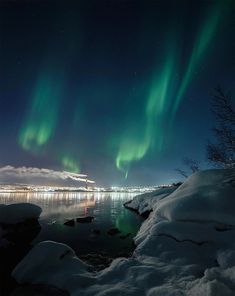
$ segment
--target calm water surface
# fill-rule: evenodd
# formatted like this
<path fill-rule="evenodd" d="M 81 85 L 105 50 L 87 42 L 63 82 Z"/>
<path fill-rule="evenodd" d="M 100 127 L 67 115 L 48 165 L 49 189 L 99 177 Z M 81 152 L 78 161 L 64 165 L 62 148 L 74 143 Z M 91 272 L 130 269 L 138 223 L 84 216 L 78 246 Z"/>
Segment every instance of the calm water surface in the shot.
<path fill-rule="evenodd" d="M 82 255 L 90 253 L 97 253 L 112 256 L 118 256 L 127 253 L 132 250 L 133 244 L 133 239 L 143 221 L 141 217 L 123 207 L 123 203 L 133 198 L 137 194 L 127 193 L 92 193 L 65 192 L 61 193 L 0 193 L 0 203 L 7 204 L 22 202 L 26 202 L 33 203 L 40 206 L 43 211 L 40 218 L 40 223 L 42 227 L 41 231 L 33 243 L 45 240 L 52 240 L 68 244 L 76 251 L 77 255 Z M 66 220 L 88 215 L 96 217 L 92 223 L 76 223 L 75 227 L 70 227 L 63 224 Z M 114 237 L 107 234 L 108 229 L 116 227 L 122 232 Z M 120 236 L 130 233 L 130 237 L 122 239 Z M 95 234 L 93 230 L 99 230 L 101 234 Z"/>

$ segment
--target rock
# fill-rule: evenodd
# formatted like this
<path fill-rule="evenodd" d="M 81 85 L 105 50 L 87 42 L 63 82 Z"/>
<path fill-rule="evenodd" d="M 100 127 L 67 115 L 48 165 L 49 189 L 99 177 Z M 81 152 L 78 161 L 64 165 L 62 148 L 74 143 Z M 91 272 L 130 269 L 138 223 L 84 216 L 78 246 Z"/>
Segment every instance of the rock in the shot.
<path fill-rule="evenodd" d="M 146 210 L 148 211 L 144 211 L 141 215 L 144 219 L 147 219 L 152 211 L 153 210 Z"/>
<path fill-rule="evenodd" d="M 56 220 L 53 220 L 49 222 L 46 224 L 51 225 L 56 224 Z"/>
<path fill-rule="evenodd" d="M 112 236 L 117 234 L 120 233 L 119 229 L 117 228 L 112 228 L 108 230 L 107 233 L 108 235 L 112 235 Z"/>
<path fill-rule="evenodd" d="M 74 219 L 72 219 L 67 221 L 63 224 L 67 226 L 74 227 L 75 226 L 75 222 Z"/>
<path fill-rule="evenodd" d="M 79 217 L 76 219 L 77 223 L 91 223 L 94 219 L 94 217 L 92 216 L 87 216 L 83 217 Z"/>
<path fill-rule="evenodd" d="M 100 254 L 85 254 L 87 255 L 82 255 L 78 257 L 83 260 L 85 262 L 90 265 L 92 265 L 92 269 L 97 271 L 100 270 L 104 269 L 104 268 L 109 266 L 111 263 L 113 259 L 114 258 L 107 257 L 109 256 L 104 256 Z"/>
<path fill-rule="evenodd" d="M 19 244 L 18 243 L 22 244 L 27 244 L 31 242 L 37 235 L 40 231 L 41 227 L 37 219 L 35 219 L 31 218 L 19 223 L 13 224 L 1 224 L 0 222 L 0 228 L 2 229 L 3 233 L 2 238 L 7 240 L 15 244 Z"/>
<path fill-rule="evenodd" d="M 68 246 L 64 244 L 51 241 L 44 241 L 35 245 L 32 249 L 24 258 L 15 268 L 12 273 L 12 277 L 20 284 L 30 283 L 35 284 L 39 283 L 48 286 L 55 286 L 60 289 L 68 291 L 71 286 L 61 287 L 66 279 L 66 274 L 73 272 L 77 277 L 87 271 L 90 266 L 76 257 L 75 251 Z M 62 265 L 64 267 L 63 271 L 60 275 L 55 277 L 54 274 Z M 38 279 L 36 281 L 32 280 L 34 277 Z M 27 278 L 23 277 L 28 274 Z"/>
<path fill-rule="evenodd" d="M 216 226 L 215 224 L 215 230 L 218 231 L 222 232 L 225 231 L 233 230 L 235 228 L 233 226 L 220 223 L 219 222 Z"/>
<path fill-rule="evenodd" d="M 127 233 L 129 234 L 119 236 L 119 238 L 124 239 L 128 238 L 131 234 L 132 233 Z"/>
<path fill-rule="evenodd" d="M 37 220 L 41 214 L 42 210 L 39 206 L 29 203 L 16 203 L 18 204 L 2 205 L 0 207 L 0 224 L 2 225 L 17 224 L 23 222 L 27 220 L 33 219 Z"/>
<path fill-rule="evenodd" d="M 0 206 L 1 210 L 0 217 L 0 263 L 0 295 L 10 295 L 13 290 L 17 285 L 16 281 L 12 279 L 10 275 L 12 271 L 15 267 L 26 255 L 30 251 L 31 247 L 31 241 L 37 236 L 40 231 L 41 227 L 38 221 L 38 218 L 41 212 L 41 208 L 38 207 L 31 204 L 15 204 L 13 205 L 5 206 Z"/>

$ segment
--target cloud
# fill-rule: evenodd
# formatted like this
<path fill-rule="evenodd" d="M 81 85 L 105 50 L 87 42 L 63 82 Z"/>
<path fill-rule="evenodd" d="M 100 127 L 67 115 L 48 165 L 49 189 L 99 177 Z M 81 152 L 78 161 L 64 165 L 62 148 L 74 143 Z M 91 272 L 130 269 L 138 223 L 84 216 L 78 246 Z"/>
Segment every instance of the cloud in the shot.
<path fill-rule="evenodd" d="M 45 168 L 29 167 L 21 166 L 23 167 L 16 167 L 8 165 L 0 168 L 0 183 L 21 183 L 25 184 L 46 185 L 71 186 L 85 185 L 85 183 L 94 184 L 95 182 L 87 178 L 87 175 L 83 174 L 78 174 L 70 172 L 64 171 L 57 171 Z"/>

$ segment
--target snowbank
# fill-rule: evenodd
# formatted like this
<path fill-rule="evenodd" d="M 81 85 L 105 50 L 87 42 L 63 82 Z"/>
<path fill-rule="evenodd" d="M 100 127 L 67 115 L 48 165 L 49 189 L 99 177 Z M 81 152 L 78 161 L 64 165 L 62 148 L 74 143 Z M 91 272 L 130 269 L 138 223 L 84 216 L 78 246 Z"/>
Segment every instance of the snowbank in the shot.
<path fill-rule="evenodd" d="M 141 215 L 145 215 L 143 214 L 148 213 L 154 209 L 157 205 L 159 201 L 173 192 L 177 189 L 177 186 L 171 186 L 173 187 L 161 188 L 149 193 L 149 192 L 136 196 L 134 199 L 129 202 L 125 203 L 125 207 L 133 210 L 138 212 Z"/>
<path fill-rule="evenodd" d="M 47 283 L 50 278 L 51 285 L 58 286 L 58 285 L 64 288 L 64 290 L 68 290 L 75 286 L 76 286 L 76 282 L 83 279 L 85 273 L 89 266 L 81 260 L 77 258 L 73 250 L 65 244 L 52 242 L 53 241 L 47 241 L 39 243 L 32 250 L 18 265 L 14 271 L 13 274 L 18 282 L 24 282 L 37 284 L 40 283 Z M 68 274 L 70 280 L 67 282 Z"/>
<path fill-rule="evenodd" d="M 109 267 L 99 272 L 92 272 L 89 267 L 76 257 L 70 247 L 51 242 L 42 243 L 35 246 L 16 268 L 12 274 L 19 283 L 29 282 L 53 285 L 70 292 L 72 296 L 111 295 L 184 296 L 230 296 L 235 295 L 235 176 L 235 170 L 209 170 L 194 174 L 182 185 L 171 194 L 167 192 L 159 193 L 159 198 L 153 198 L 156 194 L 144 197 L 137 197 L 132 203 L 133 207 L 141 212 L 145 208 L 144 204 L 148 199 L 148 207 L 153 210 L 149 217 L 142 225 L 135 239 L 137 247 L 132 257 L 128 259 L 124 258 L 119 258 L 113 261 Z"/>
<path fill-rule="evenodd" d="M 209 171 L 204 171 L 195 174 L 188 178 L 188 180 L 177 189 L 170 197 L 165 199 L 157 210 L 157 214 L 169 220 L 186 221 L 184 220 L 203 222 L 215 222 L 233 225 L 235 225 L 235 217 L 234 213 L 235 205 L 235 197 L 234 193 L 235 187 L 235 170 L 213 170 Z"/>

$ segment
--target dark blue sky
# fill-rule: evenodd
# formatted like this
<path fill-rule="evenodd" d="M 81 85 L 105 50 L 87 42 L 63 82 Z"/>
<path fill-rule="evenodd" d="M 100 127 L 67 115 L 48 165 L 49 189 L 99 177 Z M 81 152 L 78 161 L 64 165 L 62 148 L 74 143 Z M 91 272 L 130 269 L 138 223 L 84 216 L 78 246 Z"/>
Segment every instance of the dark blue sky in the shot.
<path fill-rule="evenodd" d="M 210 110 L 211 93 L 218 84 L 234 94 L 235 60 L 235 8 L 234 1 L 119 1 L 25 1 L 1 1 L 0 42 L 0 135 L 2 140 L 0 150 L 0 165 L 31 166 L 85 172 L 100 185 L 113 185 L 156 184 L 172 182 L 180 178 L 173 169 L 181 166 L 181 159 L 187 156 L 199 160 L 206 166 L 205 155 L 207 140 L 212 137 L 211 129 L 215 123 Z"/>

